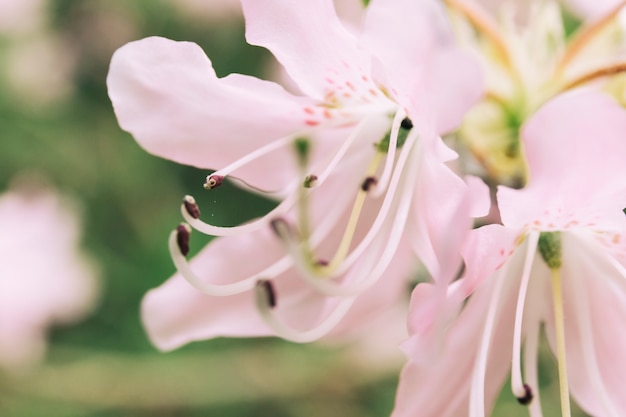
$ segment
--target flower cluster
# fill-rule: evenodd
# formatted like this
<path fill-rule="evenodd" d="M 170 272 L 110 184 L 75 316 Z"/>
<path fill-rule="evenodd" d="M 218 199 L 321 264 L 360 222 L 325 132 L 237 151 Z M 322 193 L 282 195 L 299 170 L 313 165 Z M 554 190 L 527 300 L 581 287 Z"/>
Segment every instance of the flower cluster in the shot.
<path fill-rule="evenodd" d="M 626 318 L 626 180 L 626 111 L 626 61 L 620 60 L 623 36 L 619 16 L 623 2 L 581 21 L 576 31 L 566 36 L 558 4 L 540 3 L 522 13 L 504 13 L 500 24 L 481 6 L 469 0 L 375 0 L 368 3 L 359 27 L 343 25 L 330 1 L 242 0 L 247 42 L 270 49 L 299 91 L 291 93 L 278 84 L 235 73 L 219 79 L 206 56 L 196 44 L 153 37 L 127 44 L 113 55 L 107 83 L 118 121 L 148 153 L 212 171 L 203 186 L 210 191 L 229 179 L 246 189 L 276 199 L 278 205 L 264 216 L 232 228 L 204 222 L 193 196 L 185 196 L 180 208 L 185 221 L 170 234 L 169 251 L 178 272 L 160 287 L 149 291 L 142 304 L 142 319 L 152 341 L 161 350 L 171 350 L 191 341 L 223 336 L 245 337 L 275 335 L 295 342 L 344 337 L 368 326 L 401 304 L 420 264 L 430 277 L 412 289 L 404 350 L 409 360 L 401 375 L 394 416 L 483 416 L 488 414 L 508 373 L 513 393 L 534 417 L 541 415 L 537 362 L 541 327 L 557 359 L 563 416 L 569 416 L 570 393 L 582 408 L 594 416 L 626 415 L 626 402 L 621 390 L 626 342 L 619 328 Z M 187 257 L 192 229 L 216 237 L 189 262 Z M 490 211 L 489 187 L 497 194 Z"/>

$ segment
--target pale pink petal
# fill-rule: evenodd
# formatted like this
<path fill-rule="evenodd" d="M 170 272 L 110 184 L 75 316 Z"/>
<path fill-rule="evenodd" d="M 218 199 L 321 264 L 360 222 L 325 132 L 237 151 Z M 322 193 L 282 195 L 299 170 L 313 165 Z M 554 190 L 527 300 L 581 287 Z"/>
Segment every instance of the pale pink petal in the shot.
<path fill-rule="evenodd" d="M 480 64 L 474 59 L 455 45 L 452 33 L 441 6 L 432 1 L 424 0 L 380 0 L 371 2 L 367 9 L 362 41 L 380 61 L 391 90 L 408 110 L 411 117 L 433 123 L 439 133 L 447 132 L 459 124 L 463 115 L 482 95 L 483 85 Z"/>
<path fill-rule="evenodd" d="M 472 296 L 460 315 L 448 330 L 438 358 L 426 364 L 418 364 L 421 351 L 412 352 L 409 346 L 421 344 L 410 340 L 406 350 L 409 355 L 411 362 L 403 368 L 396 397 L 396 405 L 391 417 L 455 417 L 469 415 L 469 397 L 476 358 L 481 341 L 490 298 L 493 294 L 494 280 L 492 279 Z M 509 370 L 512 345 L 513 316 L 515 303 L 511 301 L 516 294 L 509 290 L 501 301 L 501 305 L 490 346 L 485 384 L 486 410 L 491 408 Z"/>
<path fill-rule="evenodd" d="M 607 400 L 617 415 L 626 415 L 626 399 L 623 388 L 623 377 L 626 372 L 626 362 L 623 357 L 626 350 L 626 334 L 622 331 L 626 320 L 626 297 L 624 282 L 626 278 L 618 273 L 608 260 L 608 255 L 601 246 L 591 249 L 598 243 L 589 241 L 586 245 L 580 242 L 581 235 L 570 236 L 563 233 L 563 259 L 562 278 L 563 282 L 568 373 L 572 395 L 588 414 L 601 416 L 610 415 L 605 406 Z M 554 351 L 554 321 L 551 316 L 546 323 L 546 332 Z M 589 367 L 590 361 L 595 363 L 598 380 Z M 592 346 L 593 354 L 585 354 L 585 345 Z"/>
<path fill-rule="evenodd" d="M 269 143 L 293 133 L 306 126 L 303 100 L 289 94 L 276 84 L 237 74 L 218 79 L 210 61 L 198 45 L 187 42 L 177 42 L 157 37 L 151 37 L 124 45 L 114 54 L 107 79 L 108 91 L 121 127 L 130 132 L 141 146 L 151 153 L 177 162 L 202 168 L 217 169 L 246 155 Z M 270 158 L 243 168 L 237 175 L 245 177 L 249 182 L 267 189 L 276 184 L 283 184 L 288 176 L 271 167 L 281 166 L 292 169 L 293 151 L 290 147 L 272 153 Z"/>
<path fill-rule="evenodd" d="M 433 136 L 420 137 L 420 171 L 416 179 L 416 191 L 412 217 L 415 229 L 411 237 L 418 256 L 435 279 L 451 282 L 460 267 L 460 246 L 465 235 L 471 227 L 472 204 L 474 200 L 477 214 L 486 214 L 485 208 L 490 203 L 486 185 L 479 186 L 478 180 L 472 180 L 472 189 L 444 163 L 457 156 L 445 146 L 439 137 Z M 471 191 L 476 195 L 468 195 Z"/>
<path fill-rule="evenodd" d="M 623 137 L 626 130 L 626 111 L 605 93 L 584 90 L 563 94 L 549 102 L 527 121 L 522 131 L 522 139 L 528 162 L 530 180 L 523 190 L 513 190 L 501 187 L 497 193 L 504 226 L 517 227 L 535 222 L 538 227 L 557 228 L 570 227 L 575 224 L 612 230 L 622 219 L 621 209 L 626 198 L 626 184 L 623 180 L 626 175 L 626 142 Z"/>
<path fill-rule="evenodd" d="M 365 83 L 367 91 L 372 85 L 361 78 L 370 74 L 369 55 L 358 47 L 355 37 L 346 30 L 337 17 L 332 0 L 293 1 L 289 0 L 243 0 L 242 4 L 246 21 L 246 38 L 250 44 L 262 46 L 268 48 L 282 64 L 290 76 L 306 94 L 319 100 L 326 99 L 328 93 L 341 89 L 348 94 L 357 83 Z M 352 87 L 344 83 L 350 82 Z"/>

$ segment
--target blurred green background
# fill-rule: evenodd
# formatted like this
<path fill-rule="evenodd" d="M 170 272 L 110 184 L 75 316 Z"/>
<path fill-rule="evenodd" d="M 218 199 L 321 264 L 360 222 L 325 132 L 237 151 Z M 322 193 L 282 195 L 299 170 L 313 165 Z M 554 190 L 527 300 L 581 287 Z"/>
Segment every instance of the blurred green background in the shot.
<path fill-rule="evenodd" d="M 155 34 L 178 40 L 191 40 L 201 45 L 211 58 L 219 76 L 234 72 L 266 76 L 271 65 L 268 52 L 245 44 L 243 23 L 235 1 L 194 1 L 160 0 L 44 0 L 36 27 L 15 33 L 0 33 L 0 192 L 16 174 L 35 172 L 46 177 L 52 185 L 81 202 L 84 224 L 84 248 L 100 266 L 102 282 L 101 301 L 93 314 L 76 326 L 52 328 L 47 359 L 34 371 L 21 376 L 0 373 L 0 417 L 139 416 L 387 416 L 391 411 L 401 362 L 383 363 L 357 360 L 350 347 L 337 348 L 315 345 L 297 345 L 274 339 L 238 340 L 223 339 L 196 343 L 163 355 L 150 346 L 137 315 L 141 298 L 147 290 L 159 285 L 175 271 L 167 251 L 167 233 L 180 222 L 179 204 L 184 194 L 195 194 L 202 209 L 211 211 L 216 224 L 232 225 L 266 212 L 273 204 L 226 185 L 212 192 L 210 198 L 201 191 L 206 172 L 172 163 L 147 154 L 117 125 L 106 90 L 105 80 L 111 53 L 126 42 Z M 545 416 L 558 409 L 556 383 L 551 370 L 542 380 L 549 390 L 543 395 Z M 528 414 L 505 390 L 494 415 L 523 416 Z M 27 77 L 15 80 L 16 57 L 39 42 L 45 45 L 17 69 Z M 195 234 L 192 240 L 192 254 L 208 241 Z M 554 361 L 547 355 L 544 364 L 553 371 Z"/>

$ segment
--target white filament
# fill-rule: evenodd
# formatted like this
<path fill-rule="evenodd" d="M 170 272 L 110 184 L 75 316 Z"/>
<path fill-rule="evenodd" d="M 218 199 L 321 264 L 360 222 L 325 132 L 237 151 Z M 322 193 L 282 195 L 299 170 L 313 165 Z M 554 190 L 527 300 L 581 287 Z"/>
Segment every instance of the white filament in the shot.
<path fill-rule="evenodd" d="M 320 322 L 312 328 L 305 330 L 298 330 L 291 327 L 280 321 L 276 316 L 273 309 L 269 304 L 265 287 L 258 285 L 255 290 L 256 292 L 256 304 L 261 316 L 271 329 L 280 337 L 287 340 L 298 343 L 307 343 L 317 340 L 330 332 L 341 321 L 352 305 L 355 299 L 353 297 L 340 300 L 335 308 Z"/>
<path fill-rule="evenodd" d="M 390 179 L 394 164 L 400 127 L 403 119 L 406 117 L 406 113 L 402 110 L 398 110 L 395 115 L 391 126 L 390 137 L 386 160 L 383 171 L 378 180 L 378 184 L 370 194 L 372 198 L 378 198 L 385 190 Z"/>
<path fill-rule="evenodd" d="M 532 264 L 537 251 L 539 235 L 539 231 L 531 231 L 527 237 L 527 248 L 519 290 L 516 309 L 513 339 L 512 361 L 511 370 L 511 385 L 513 394 L 519 398 L 526 396 L 522 375 L 521 362 L 522 327 L 523 321 L 525 301 L 532 268 Z"/>

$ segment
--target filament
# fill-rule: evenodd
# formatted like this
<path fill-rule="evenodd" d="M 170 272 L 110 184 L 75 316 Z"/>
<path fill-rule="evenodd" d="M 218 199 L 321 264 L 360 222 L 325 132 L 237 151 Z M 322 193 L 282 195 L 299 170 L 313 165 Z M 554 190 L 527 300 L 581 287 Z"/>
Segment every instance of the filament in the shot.
<path fill-rule="evenodd" d="M 402 110 L 398 110 L 395 115 L 391 127 L 389 144 L 387 154 L 383 171 L 379 179 L 378 184 L 371 194 L 371 198 L 378 198 L 385 190 L 390 179 L 393 168 L 397 146 L 399 133 L 402 121 L 406 117 L 406 113 Z"/>
<path fill-rule="evenodd" d="M 513 393 L 517 398 L 522 398 L 526 395 L 521 368 L 521 360 L 522 328 L 524 312 L 525 300 L 529 283 L 533 261 L 536 254 L 539 236 L 539 232 L 533 231 L 528 234 L 527 243 L 527 250 L 523 266 L 523 270 L 517 302 L 515 317 L 513 340 L 513 352 L 511 372 L 511 385 Z"/>
<path fill-rule="evenodd" d="M 560 92 L 562 92 L 575 88 L 579 86 L 596 80 L 600 78 L 611 76 L 626 72 L 626 63 L 620 63 L 612 65 L 606 67 L 594 70 L 588 73 L 582 75 L 573 80 L 569 81 L 565 86 L 560 89 Z"/>
<path fill-rule="evenodd" d="M 562 417 L 571 417 L 569 394 L 569 384 L 567 372 L 564 319 L 563 300 L 561 276 L 561 268 L 551 268 L 553 295 L 554 314 L 557 351 L 557 357 L 560 393 L 561 409 Z"/>
<path fill-rule="evenodd" d="M 539 342 L 540 326 L 539 322 L 535 319 L 531 323 L 527 323 L 526 339 L 524 351 L 524 363 L 525 375 L 529 385 L 534 388 L 533 395 L 534 397 L 528 406 L 529 408 L 529 413 L 531 417 L 542 417 L 538 372 L 538 358 Z"/>
<path fill-rule="evenodd" d="M 252 289 L 260 276 L 276 276 L 289 268 L 293 264 L 288 255 L 283 257 L 265 269 L 249 277 L 231 284 L 210 284 L 205 282 L 193 272 L 187 260 L 182 254 L 177 241 L 177 229 L 170 233 L 168 244 L 170 255 L 179 273 L 193 286 L 199 291 L 205 294 L 213 296 L 227 296 L 241 293 Z"/>
<path fill-rule="evenodd" d="M 261 285 L 255 285 L 256 304 L 258 311 L 268 326 L 280 337 L 287 340 L 298 343 L 307 343 L 317 340 L 330 332 L 341 321 L 352 305 L 355 299 L 354 297 L 342 299 L 338 302 L 336 307 L 320 322 L 315 326 L 307 330 L 298 330 L 291 327 L 279 320 L 274 313 L 274 306 L 271 301 L 276 302 L 274 293 L 271 297 L 268 297 L 266 285 L 271 283 L 266 281 Z"/>
<path fill-rule="evenodd" d="M 500 301 L 502 295 L 504 282 L 506 278 L 509 262 L 507 262 L 499 272 L 490 278 L 495 281 L 492 295 L 491 296 L 482 336 L 472 375 L 472 379 L 470 395 L 470 417 L 485 417 L 485 407 L 484 402 L 485 398 L 485 394 L 484 390 L 488 355 Z"/>

